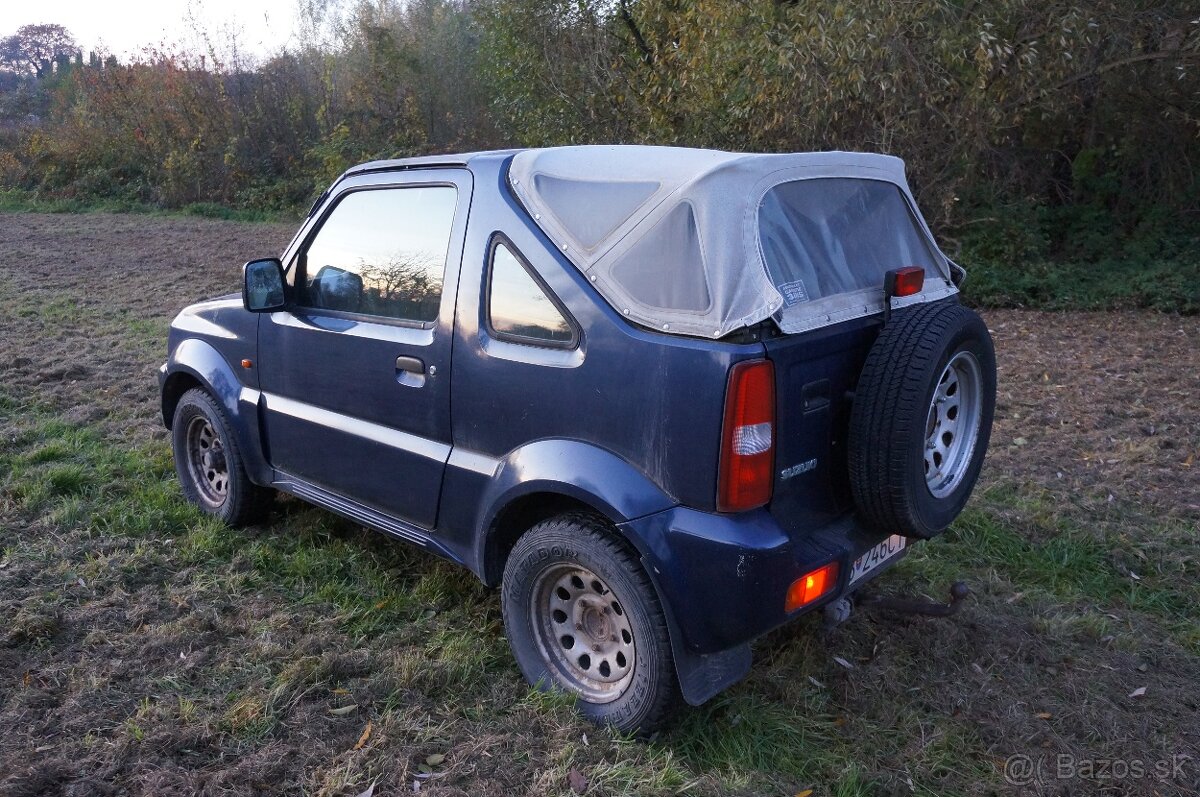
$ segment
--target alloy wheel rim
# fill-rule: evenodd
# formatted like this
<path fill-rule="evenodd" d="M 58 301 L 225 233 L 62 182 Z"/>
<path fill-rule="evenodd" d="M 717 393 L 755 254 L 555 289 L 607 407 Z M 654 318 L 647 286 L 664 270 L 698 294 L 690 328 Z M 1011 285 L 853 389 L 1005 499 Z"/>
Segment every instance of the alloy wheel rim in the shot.
<path fill-rule="evenodd" d="M 190 421 L 186 434 L 189 470 L 193 482 L 202 500 L 209 506 L 220 507 L 228 497 L 229 475 L 228 462 L 222 440 L 211 422 L 203 416 L 197 416 Z"/>
<path fill-rule="evenodd" d="M 933 394 L 927 417 L 924 453 L 924 469 L 927 487 L 934 498 L 943 498 L 954 492 L 962 482 L 971 463 L 978 439 L 980 426 L 982 397 L 982 371 L 976 357 L 968 351 L 961 351 L 952 357 L 943 370 Z"/>
<path fill-rule="evenodd" d="M 622 695 L 634 675 L 636 656 L 632 627 L 624 607 L 603 579 L 588 569 L 574 564 L 561 564 L 546 568 L 537 578 L 532 593 L 532 610 L 534 633 L 541 654 L 557 684 L 593 703 L 611 703 Z"/>

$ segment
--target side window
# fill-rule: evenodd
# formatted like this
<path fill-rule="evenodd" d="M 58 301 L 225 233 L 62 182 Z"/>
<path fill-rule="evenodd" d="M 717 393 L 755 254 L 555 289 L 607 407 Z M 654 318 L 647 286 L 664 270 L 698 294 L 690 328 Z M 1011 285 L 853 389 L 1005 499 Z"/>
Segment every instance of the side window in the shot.
<path fill-rule="evenodd" d="M 575 331 L 562 312 L 512 249 L 502 241 L 497 241 L 492 250 L 490 269 L 487 315 L 489 328 L 499 337 L 516 338 L 520 342 L 569 348 L 575 344 Z"/>
<path fill-rule="evenodd" d="M 457 199 L 457 189 L 451 186 L 417 186 L 413 187 L 361 190 L 345 195 L 332 210 L 302 254 L 303 278 L 300 303 L 307 307 L 352 312 L 413 321 L 433 321 L 438 315 L 447 255 Z"/>

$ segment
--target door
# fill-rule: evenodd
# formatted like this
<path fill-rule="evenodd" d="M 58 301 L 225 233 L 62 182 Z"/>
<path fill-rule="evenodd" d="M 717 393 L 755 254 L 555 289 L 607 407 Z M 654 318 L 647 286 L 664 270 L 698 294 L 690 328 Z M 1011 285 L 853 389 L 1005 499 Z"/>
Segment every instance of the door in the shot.
<path fill-rule="evenodd" d="M 302 238 L 289 263 L 290 303 L 287 310 L 266 315 L 259 324 L 259 354 L 268 456 L 277 470 L 422 527 L 434 528 L 443 472 L 450 450 L 449 378 L 454 300 L 471 187 L 470 174 L 463 169 L 358 176 L 344 182 Z"/>

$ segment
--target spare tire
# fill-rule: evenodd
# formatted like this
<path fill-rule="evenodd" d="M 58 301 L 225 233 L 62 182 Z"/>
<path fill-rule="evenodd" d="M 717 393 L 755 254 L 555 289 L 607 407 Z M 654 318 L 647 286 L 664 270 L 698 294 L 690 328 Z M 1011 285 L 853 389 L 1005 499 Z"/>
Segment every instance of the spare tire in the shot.
<path fill-rule="evenodd" d="M 977 481 L 990 436 L 995 406 L 996 376 L 993 342 L 985 324 L 975 312 L 954 302 L 917 305 L 891 315 L 869 353 L 855 392 L 850 421 L 848 455 L 852 493 L 860 517 L 870 528 L 911 537 L 930 538 L 942 532 L 962 511 Z"/>

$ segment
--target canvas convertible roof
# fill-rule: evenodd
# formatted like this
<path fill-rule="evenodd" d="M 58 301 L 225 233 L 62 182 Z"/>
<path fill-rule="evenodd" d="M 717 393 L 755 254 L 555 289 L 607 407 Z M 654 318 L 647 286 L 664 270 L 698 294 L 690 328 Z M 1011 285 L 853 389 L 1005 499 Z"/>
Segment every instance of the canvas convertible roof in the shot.
<path fill-rule="evenodd" d="M 796 332 L 878 311 L 882 306 L 882 287 L 816 296 L 772 279 L 760 241 L 760 207 L 769 191 L 780 184 L 819 178 L 857 178 L 894 184 L 903 193 L 937 273 L 928 273 L 923 293 L 912 302 L 954 292 L 946 259 L 937 248 L 906 183 L 903 161 L 895 157 L 860 153 L 750 154 L 681 148 L 638 146 L 580 146 L 520 151 L 514 158 L 508 175 L 512 190 L 541 228 L 614 308 L 640 324 L 673 332 L 714 338 L 773 317 L 785 332 Z"/>

